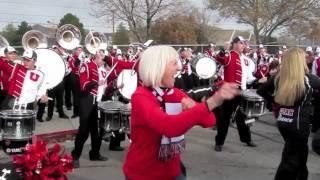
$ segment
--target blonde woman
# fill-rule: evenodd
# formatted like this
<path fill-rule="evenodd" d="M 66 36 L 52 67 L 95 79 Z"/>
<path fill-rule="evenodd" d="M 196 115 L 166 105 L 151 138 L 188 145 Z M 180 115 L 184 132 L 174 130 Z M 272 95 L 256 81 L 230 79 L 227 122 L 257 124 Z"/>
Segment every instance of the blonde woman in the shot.
<path fill-rule="evenodd" d="M 306 180 L 308 177 L 308 170 L 306 165 L 308 154 L 308 137 L 310 132 L 309 125 L 310 120 L 309 115 L 312 110 L 312 108 L 310 100 L 312 95 L 313 89 L 320 89 L 320 80 L 318 77 L 311 74 L 308 69 L 305 58 L 305 52 L 299 48 L 291 48 L 284 54 L 279 74 L 269 79 L 267 83 L 262 86 L 258 89 L 257 93 L 263 97 L 268 101 L 277 104 L 278 107 L 276 112 L 277 124 L 280 133 L 284 139 L 285 143 L 282 155 L 282 159 L 275 176 L 275 180 L 281 180 L 285 179 L 296 180 Z"/>

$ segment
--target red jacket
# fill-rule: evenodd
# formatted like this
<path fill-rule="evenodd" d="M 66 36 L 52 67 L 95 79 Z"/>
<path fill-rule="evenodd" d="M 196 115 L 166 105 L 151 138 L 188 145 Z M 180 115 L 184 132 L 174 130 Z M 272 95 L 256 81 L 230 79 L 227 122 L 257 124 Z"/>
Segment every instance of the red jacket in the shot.
<path fill-rule="evenodd" d="M 117 63 L 117 65 L 110 75 L 109 75 L 107 80 L 108 84 L 106 91 L 106 94 L 108 94 L 112 93 L 113 84 L 112 84 L 114 80 L 116 80 L 118 76 L 122 71 L 122 70 L 127 69 L 132 69 L 135 63 L 135 61 L 126 62 L 118 59 L 112 56 L 106 57 L 107 60 L 106 61 L 107 64 L 110 68 Z M 137 62 L 134 68 L 135 71 L 138 72 L 139 63 Z"/>
<path fill-rule="evenodd" d="M 74 56 L 72 56 L 68 61 L 68 65 L 71 69 L 71 73 L 78 75 L 79 75 L 79 69 L 80 65 L 78 65 L 74 62 L 76 62 L 77 59 L 78 61 L 78 57 Z"/>
<path fill-rule="evenodd" d="M 259 79 L 260 79 L 268 75 L 269 69 L 268 64 L 262 64 L 264 65 L 260 65 L 257 69 L 255 73 L 255 77 Z"/>
<path fill-rule="evenodd" d="M 227 82 L 237 83 L 240 87 L 241 86 L 241 82 L 242 72 L 241 62 L 239 54 L 235 51 L 231 50 L 230 54 L 226 54 L 226 56 L 222 57 L 218 55 L 216 56 L 216 60 L 217 60 L 224 65 L 224 81 Z"/>
<path fill-rule="evenodd" d="M 87 63 L 83 63 L 80 68 L 80 87 L 81 91 L 88 92 L 96 96 L 97 94 L 98 86 L 90 90 L 87 89 L 87 87 L 88 83 L 93 82 L 94 82 L 98 83 L 99 79 L 98 67 L 96 63 L 91 60 L 91 61 Z"/>
<path fill-rule="evenodd" d="M 12 72 L 14 67 L 14 64 L 9 62 L 9 61 L 4 59 L 0 59 L 0 79 L 2 88 L 4 91 L 8 91 L 9 90 L 10 78 Z"/>
<path fill-rule="evenodd" d="M 194 108 L 184 111 L 177 115 L 168 115 L 160 109 L 160 103 L 148 88 L 142 86 L 137 88 L 131 99 L 132 106 L 131 121 L 131 137 L 132 143 L 130 144 L 123 168 L 124 174 L 131 180 L 175 180 L 176 177 L 181 174 L 180 163 L 180 156 L 178 155 L 174 158 L 165 162 L 158 160 L 158 153 L 162 135 L 169 137 L 173 137 L 181 135 L 187 132 L 191 128 L 196 125 L 200 125 L 204 127 L 209 127 L 214 125 L 215 121 L 215 117 L 212 112 L 209 112 L 205 104 L 203 103 L 196 104 Z M 173 94 L 163 96 L 163 97 L 167 103 L 166 99 L 176 99 L 176 102 L 181 102 L 181 99 L 186 96 L 183 92 L 175 88 Z"/>

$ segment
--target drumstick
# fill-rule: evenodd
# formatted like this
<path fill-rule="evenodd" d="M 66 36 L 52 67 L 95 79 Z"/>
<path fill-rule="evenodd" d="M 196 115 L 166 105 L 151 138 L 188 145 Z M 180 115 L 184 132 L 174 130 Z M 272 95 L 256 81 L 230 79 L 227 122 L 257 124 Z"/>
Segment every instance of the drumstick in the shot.
<path fill-rule="evenodd" d="M 91 32 L 89 32 L 92 37 L 95 49 L 96 47 L 97 49 L 97 44 L 95 39 L 91 30 L 89 31 Z"/>
<path fill-rule="evenodd" d="M 54 99 L 49 97 L 48 96 L 48 100 L 52 100 L 51 101 Z"/>
<path fill-rule="evenodd" d="M 107 83 L 107 79 L 112 72 L 115 68 L 116 67 L 118 62 L 116 62 L 109 71 L 106 76 L 105 82 L 103 83 Z"/>
<path fill-rule="evenodd" d="M 261 70 L 260 73 L 261 74 L 264 79 L 265 77 L 265 76 L 262 72 Z"/>
<path fill-rule="evenodd" d="M 232 35 L 231 33 L 231 35 L 229 40 L 228 43 L 231 43 L 232 41 L 232 39 L 236 31 L 234 28 Z"/>
<path fill-rule="evenodd" d="M 250 42 L 252 35 L 251 31 L 248 39 L 248 42 Z"/>

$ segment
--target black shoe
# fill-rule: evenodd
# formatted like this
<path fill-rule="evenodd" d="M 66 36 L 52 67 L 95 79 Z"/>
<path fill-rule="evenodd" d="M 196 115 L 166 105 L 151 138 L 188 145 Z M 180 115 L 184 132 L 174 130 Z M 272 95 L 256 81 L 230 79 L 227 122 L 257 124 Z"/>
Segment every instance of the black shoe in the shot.
<path fill-rule="evenodd" d="M 246 143 L 248 145 L 246 146 L 253 147 L 257 147 L 257 145 L 251 141 Z"/>
<path fill-rule="evenodd" d="M 221 152 L 222 150 L 222 146 L 220 145 L 215 145 L 214 150 L 218 152 Z"/>
<path fill-rule="evenodd" d="M 47 116 L 46 121 L 51 121 L 52 119 L 52 117 L 48 117 Z"/>
<path fill-rule="evenodd" d="M 37 119 L 39 122 L 43 122 L 45 121 L 41 118 L 37 118 Z"/>
<path fill-rule="evenodd" d="M 117 146 L 113 147 L 109 147 L 109 150 L 112 151 L 123 151 L 124 149 L 124 148 L 120 146 Z"/>
<path fill-rule="evenodd" d="M 89 152 L 89 159 L 92 161 L 107 161 L 108 159 L 108 158 L 103 156 L 99 154 L 98 156 L 91 156 Z"/>
<path fill-rule="evenodd" d="M 67 115 L 63 114 L 58 116 L 60 117 L 58 118 L 65 119 L 69 119 L 69 117 Z"/>
<path fill-rule="evenodd" d="M 72 107 L 66 107 L 67 110 L 72 110 Z"/>
<path fill-rule="evenodd" d="M 72 115 L 71 119 L 72 118 L 76 118 L 80 115 L 73 114 L 75 115 Z"/>
<path fill-rule="evenodd" d="M 80 164 L 79 160 L 72 160 L 73 167 L 76 168 L 80 168 Z"/>

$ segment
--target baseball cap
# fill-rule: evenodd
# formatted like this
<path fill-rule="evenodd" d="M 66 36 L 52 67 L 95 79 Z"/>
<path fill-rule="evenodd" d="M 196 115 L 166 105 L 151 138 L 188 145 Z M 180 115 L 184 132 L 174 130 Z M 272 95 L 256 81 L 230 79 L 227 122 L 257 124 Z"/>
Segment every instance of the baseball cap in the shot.
<path fill-rule="evenodd" d="M 37 55 L 35 51 L 30 49 L 26 50 L 25 50 L 22 57 L 26 59 L 32 60 L 36 60 L 37 59 Z"/>
<path fill-rule="evenodd" d="M 245 40 L 242 36 L 238 36 L 234 38 L 232 42 L 232 43 L 245 42 Z"/>
<path fill-rule="evenodd" d="M 116 54 L 120 54 L 121 56 L 122 52 L 121 49 L 117 49 Z"/>
<path fill-rule="evenodd" d="M 313 47 L 309 46 L 306 48 L 306 52 L 312 52 L 312 48 Z"/>
<path fill-rule="evenodd" d="M 7 46 L 4 50 L 5 55 L 7 53 L 13 52 L 17 52 L 15 48 L 11 46 Z"/>

